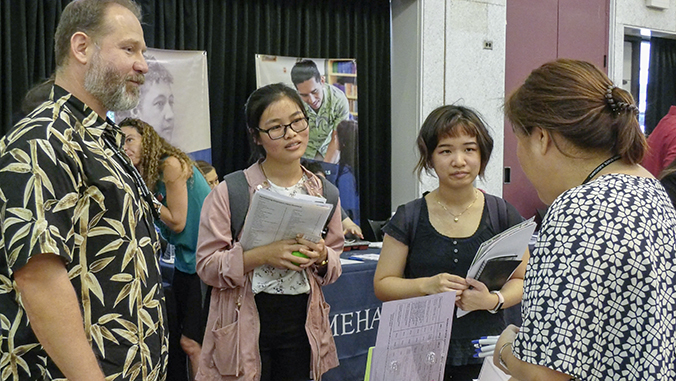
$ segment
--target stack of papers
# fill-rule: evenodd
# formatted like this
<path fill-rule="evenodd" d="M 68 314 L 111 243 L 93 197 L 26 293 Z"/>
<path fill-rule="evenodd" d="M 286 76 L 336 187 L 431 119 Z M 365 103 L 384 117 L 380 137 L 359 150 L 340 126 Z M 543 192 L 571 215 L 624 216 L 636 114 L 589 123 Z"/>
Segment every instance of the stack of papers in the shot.
<path fill-rule="evenodd" d="M 451 335 L 456 292 L 444 292 L 431 295 L 387 302 L 383 303 L 381 310 L 381 316 L 375 345 L 370 352 L 365 380 L 374 381 L 390 381 L 395 380 L 418 381 L 443 380 L 447 354 Z"/>
<path fill-rule="evenodd" d="M 468 272 L 467 277 L 479 280 L 486 284 L 489 290 L 496 290 L 501 288 L 511 276 L 520 263 L 535 229 L 536 225 L 533 217 L 510 228 L 482 243 L 475 256 Z M 468 312 L 458 308 L 456 316 L 461 317 L 470 312 Z"/>
<path fill-rule="evenodd" d="M 321 238 L 321 234 L 333 206 L 322 197 L 303 195 L 298 195 L 291 197 L 279 194 L 268 189 L 262 189 L 255 192 L 242 231 L 242 237 L 240 241 L 245 251 L 257 247 L 266 245 L 280 240 L 293 239 L 300 233 L 309 241 L 318 242 Z"/>
<path fill-rule="evenodd" d="M 366 260 L 377 261 L 379 260 L 380 254 L 378 253 L 367 253 L 363 254 L 358 254 L 350 256 L 349 259 L 355 260 L 359 260 L 363 261 Z"/>

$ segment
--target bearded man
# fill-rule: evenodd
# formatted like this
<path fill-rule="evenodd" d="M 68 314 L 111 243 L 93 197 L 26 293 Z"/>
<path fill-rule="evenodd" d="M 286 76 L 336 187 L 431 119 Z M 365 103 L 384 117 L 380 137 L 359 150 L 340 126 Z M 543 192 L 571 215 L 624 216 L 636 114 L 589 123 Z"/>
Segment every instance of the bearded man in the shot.
<path fill-rule="evenodd" d="M 154 228 L 150 193 L 122 150 L 123 136 L 119 128 L 106 117 L 107 112 L 134 108 L 138 102 L 139 88 L 148 69 L 143 54 L 146 48 L 140 21 L 140 8 L 131 0 L 74 0 L 63 10 L 55 35 L 56 77 L 49 99 L 20 121 L 0 142 L 0 296 L 0 372 L 3 380 L 162 380 L 166 379 L 167 339 L 165 332 L 165 307 L 158 262 L 159 240 Z"/>

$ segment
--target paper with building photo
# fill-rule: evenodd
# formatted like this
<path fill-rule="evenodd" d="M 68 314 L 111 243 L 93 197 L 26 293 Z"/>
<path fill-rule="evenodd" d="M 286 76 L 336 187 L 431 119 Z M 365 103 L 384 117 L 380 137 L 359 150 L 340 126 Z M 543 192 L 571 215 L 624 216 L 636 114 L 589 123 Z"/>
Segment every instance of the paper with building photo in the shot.
<path fill-rule="evenodd" d="M 325 225 L 333 206 L 321 197 L 302 195 L 291 197 L 279 194 L 267 189 L 260 189 L 254 193 L 249 210 L 242 231 L 242 237 L 240 241 L 244 250 L 249 250 L 253 248 L 269 244 L 280 240 L 296 238 L 297 234 L 302 234 L 308 239 L 315 242 L 320 241 L 322 229 Z"/>
<path fill-rule="evenodd" d="M 375 347 L 372 350 L 370 366 L 369 381 L 388 381 L 395 380 L 418 381 L 436 381 L 443 380 L 445 366 L 451 334 L 454 309 L 455 305 L 455 292 L 445 292 L 426 296 L 387 302 L 383 303 Z"/>
<path fill-rule="evenodd" d="M 515 260 L 521 260 L 536 227 L 535 219 L 531 218 L 510 228 L 482 243 L 476 253 L 467 275 L 470 278 L 477 279 L 480 272 L 486 265 L 490 261 L 495 259 L 500 260 L 510 259 Z M 471 312 L 458 309 L 457 316 L 461 317 Z M 508 269 L 513 272 L 514 268 Z"/>

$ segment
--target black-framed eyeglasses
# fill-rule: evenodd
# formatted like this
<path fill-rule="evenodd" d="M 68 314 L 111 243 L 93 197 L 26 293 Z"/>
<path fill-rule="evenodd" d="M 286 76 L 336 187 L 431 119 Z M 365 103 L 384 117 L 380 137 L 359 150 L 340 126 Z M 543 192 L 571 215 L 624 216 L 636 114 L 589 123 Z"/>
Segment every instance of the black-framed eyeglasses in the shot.
<path fill-rule="evenodd" d="M 294 120 L 290 123 L 285 125 L 281 124 L 267 129 L 263 129 L 256 127 L 257 130 L 261 132 L 267 133 L 271 140 L 277 140 L 283 138 L 286 134 L 287 128 L 291 128 L 294 132 L 299 133 L 307 129 L 309 125 L 306 117 L 301 117 Z"/>

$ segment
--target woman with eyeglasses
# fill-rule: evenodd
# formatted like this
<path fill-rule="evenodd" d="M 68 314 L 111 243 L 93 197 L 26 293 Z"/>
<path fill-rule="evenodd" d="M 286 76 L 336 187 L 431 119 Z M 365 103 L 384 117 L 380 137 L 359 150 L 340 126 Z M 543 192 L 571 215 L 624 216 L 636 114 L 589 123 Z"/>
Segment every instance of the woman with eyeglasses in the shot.
<path fill-rule="evenodd" d="M 340 258 L 343 242 L 340 213 L 334 213 L 328 224 L 328 234 L 316 243 L 301 237 L 279 241 L 245 251 L 239 242 L 240 236 L 233 237 L 231 226 L 239 223 L 232 220 L 233 215 L 228 182 L 224 181 L 215 188 L 205 201 L 201 221 L 197 257 L 197 270 L 204 282 L 213 287 L 198 379 L 209 380 L 319 380 L 322 374 L 339 364 L 328 318 L 329 307 L 325 302 L 321 287 L 334 282 L 341 274 Z M 300 161 L 308 144 L 309 128 L 302 101 L 295 90 L 283 84 L 271 84 L 254 91 L 246 102 L 246 118 L 254 162 L 244 173 L 248 187 L 247 198 L 257 190 L 265 188 L 284 195 L 307 194 L 320 197 L 323 193 L 323 183 L 318 177 L 300 165 Z M 297 251 L 304 257 L 294 256 Z M 334 209 L 340 211 L 340 203 Z"/>
<path fill-rule="evenodd" d="M 171 289 L 176 309 L 176 322 L 170 321 L 170 335 L 180 335 L 180 348 L 190 359 L 190 373 L 193 380 L 197 370 L 204 325 L 204 315 L 202 304 L 201 284 L 195 269 L 195 257 L 200 214 L 203 201 L 211 189 L 201 173 L 192 160 L 180 149 L 171 145 L 158 135 L 152 126 L 139 119 L 127 118 L 119 124 L 125 135 L 124 150 L 143 178 L 150 191 L 155 195 L 157 212 L 159 219 L 156 223 L 163 237 L 175 247 L 174 270 Z M 174 360 L 172 339 L 172 354 L 169 365 L 186 373 L 185 359 L 181 362 Z"/>

